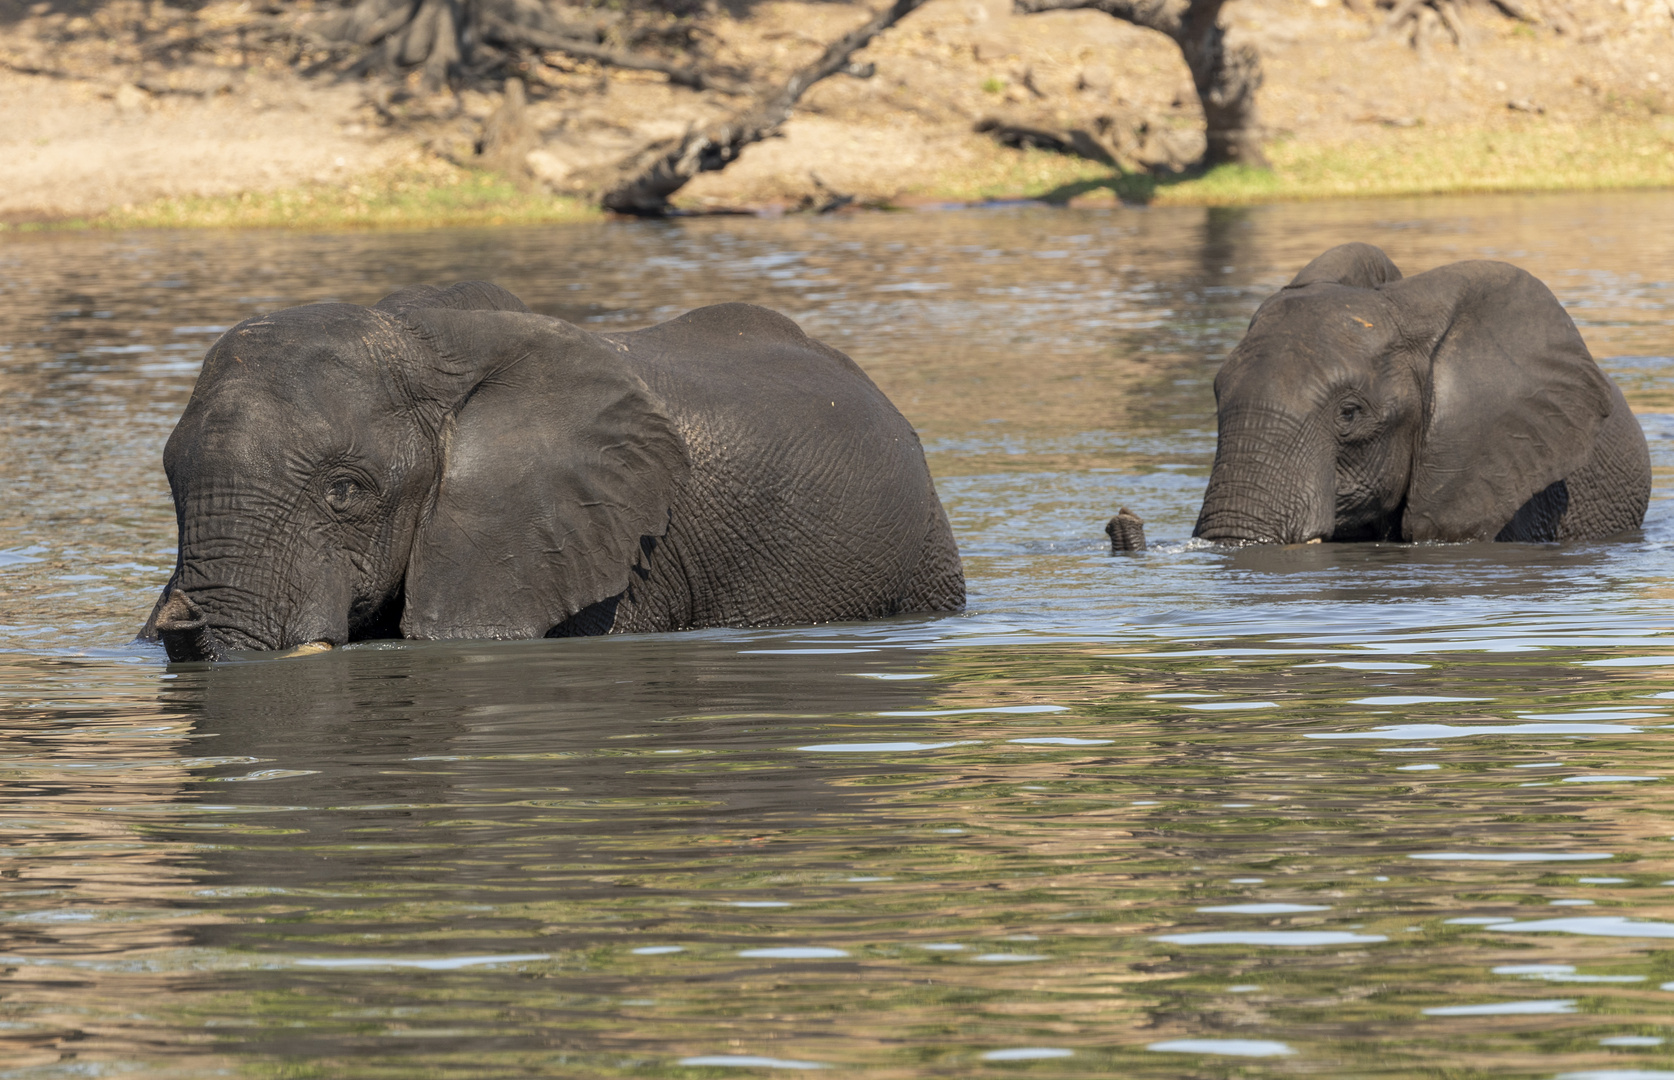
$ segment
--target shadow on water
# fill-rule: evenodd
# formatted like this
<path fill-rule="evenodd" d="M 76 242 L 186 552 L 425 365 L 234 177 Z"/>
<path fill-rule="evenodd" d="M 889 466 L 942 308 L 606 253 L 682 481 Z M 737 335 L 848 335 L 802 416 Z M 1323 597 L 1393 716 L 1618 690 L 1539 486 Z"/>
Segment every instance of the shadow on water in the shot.
<path fill-rule="evenodd" d="M 840 725 L 868 738 L 912 724 L 875 714 L 926 709 L 935 697 L 934 672 L 922 670 L 916 654 L 849 648 L 741 651 L 737 641 L 690 634 L 548 642 L 377 644 L 295 659 L 179 667 L 162 700 L 167 711 L 190 719 L 194 738 L 224 756 L 283 761 L 296 775 L 285 784 L 286 798 L 311 807 L 418 803 L 387 812 L 404 821 L 417 812 L 483 804 L 483 829 L 498 812 L 524 813 L 501 804 L 498 793 L 525 788 L 562 792 L 579 809 L 583 835 L 692 830 L 743 818 L 821 816 L 853 802 L 854 793 L 829 789 L 770 759 L 752 768 L 750 754 L 811 732 L 829 732 L 832 715 L 851 717 Z M 233 806 L 262 799 L 262 785 L 232 786 L 232 774 L 200 776 L 195 799 Z M 736 758 L 733 770 L 717 775 L 687 768 L 689 754 Z M 676 806 L 690 807 L 691 817 L 663 813 Z M 552 843 L 564 839 L 555 817 Z"/>
<path fill-rule="evenodd" d="M 1529 600 L 1575 593 L 1580 587 L 1593 587 L 1638 559 L 1644 538 L 1637 534 L 1608 541 L 1571 544 L 1468 543 L 1464 544 L 1326 543 L 1299 545 L 1253 545 L 1230 549 L 1222 571 L 1238 583 L 1259 589 L 1265 601 L 1303 600 L 1344 603 L 1467 597 Z M 1266 579 L 1261 585 L 1247 580 L 1255 576 Z"/>

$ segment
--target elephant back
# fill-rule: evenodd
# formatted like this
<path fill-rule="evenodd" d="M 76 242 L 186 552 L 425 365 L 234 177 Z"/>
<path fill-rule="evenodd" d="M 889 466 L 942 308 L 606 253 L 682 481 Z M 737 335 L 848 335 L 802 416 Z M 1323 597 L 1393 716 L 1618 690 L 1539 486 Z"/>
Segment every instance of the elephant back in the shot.
<path fill-rule="evenodd" d="M 374 305 L 374 309 L 398 316 L 425 309 L 500 311 L 529 313 L 530 309 L 516 296 L 501 286 L 481 281 L 465 281 L 446 286 L 427 284 L 408 286 L 388 295 Z"/>
<path fill-rule="evenodd" d="M 733 303 L 706 307 L 644 330 L 602 336 L 665 403 L 692 457 L 686 492 L 676 500 L 668 543 L 704 557 L 684 571 L 693 579 L 694 624 L 741 624 L 866 618 L 924 609 L 925 576 L 958 575 L 956 549 L 915 430 L 852 358 L 806 335 L 792 320 L 759 306 Z M 964 600 L 960 576 L 957 600 L 940 601 L 936 607 L 957 607 Z M 945 582 L 929 591 L 949 593 Z M 787 600 L 800 610 L 784 612 Z"/>

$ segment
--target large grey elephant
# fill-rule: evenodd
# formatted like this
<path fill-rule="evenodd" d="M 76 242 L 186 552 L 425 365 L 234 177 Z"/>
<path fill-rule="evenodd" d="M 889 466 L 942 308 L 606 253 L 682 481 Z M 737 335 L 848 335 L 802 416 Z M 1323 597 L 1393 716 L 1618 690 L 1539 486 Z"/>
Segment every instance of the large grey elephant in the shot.
<path fill-rule="evenodd" d="M 1510 264 L 1483 260 L 1449 264 L 1406 279 L 1376 246 L 1349 243 L 1324 252 L 1261 306 L 1215 380 L 1219 432 L 1215 461 L 1194 535 L 1216 541 L 1303 543 L 1319 540 L 1544 541 L 1610 537 L 1641 526 L 1652 478 L 1644 435 L 1618 387 L 1598 369 L 1569 315 L 1542 282 Z"/>
<path fill-rule="evenodd" d="M 965 600 L 961 561 L 914 430 L 857 365 L 772 311 L 745 304 L 714 305 L 639 331 L 599 334 L 533 312 L 499 286 L 473 282 L 403 289 L 371 307 L 319 303 L 246 320 L 211 347 L 192 397 L 164 452 L 180 530 L 178 565 L 140 636 L 161 640 L 174 661 L 374 638 L 517 638 L 803 623 L 958 610 Z"/>

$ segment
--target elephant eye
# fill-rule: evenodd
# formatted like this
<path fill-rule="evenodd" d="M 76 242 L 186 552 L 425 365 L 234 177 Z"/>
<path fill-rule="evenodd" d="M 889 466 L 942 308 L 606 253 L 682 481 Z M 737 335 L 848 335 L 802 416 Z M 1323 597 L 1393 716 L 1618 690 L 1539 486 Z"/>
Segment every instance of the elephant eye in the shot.
<path fill-rule="evenodd" d="M 326 501 L 333 509 L 342 510 L 350 506 L 361 493 L 361 488 L 352 478 L 340 477 L 331 481 L 326 491 Z"/>
<path fill-rule="evenodd" d="M 1339 428 L 1345 432 L 1351 429 L 1362 414 L 1362 405 L 1358 402 L 1350 400 L 1344 402 L 1339 406 L 1338 421 Z"/>

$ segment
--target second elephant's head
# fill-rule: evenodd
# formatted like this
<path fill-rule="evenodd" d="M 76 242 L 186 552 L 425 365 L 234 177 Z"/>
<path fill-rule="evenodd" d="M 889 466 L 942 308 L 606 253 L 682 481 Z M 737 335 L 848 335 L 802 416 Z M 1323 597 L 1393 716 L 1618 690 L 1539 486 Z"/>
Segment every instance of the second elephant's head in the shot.
<path fill-rule="evenodd" d="M 1502 262 L 1453 263 L 1406 279 L 1381 250 L 1362 243 L 1328 250 L 1261 306 L 1215 381 L 1218 427 L 1217 454 L 1194 534 L 1214 541 L 1300 543 L 1318 540 L 1462 540 L 1494 538 L 1523 506 L 1587 462 L 1606 417 L 1627 405 L 1593 361 L 1569 316 L 1547 288 L 1526 272 Z"/>

